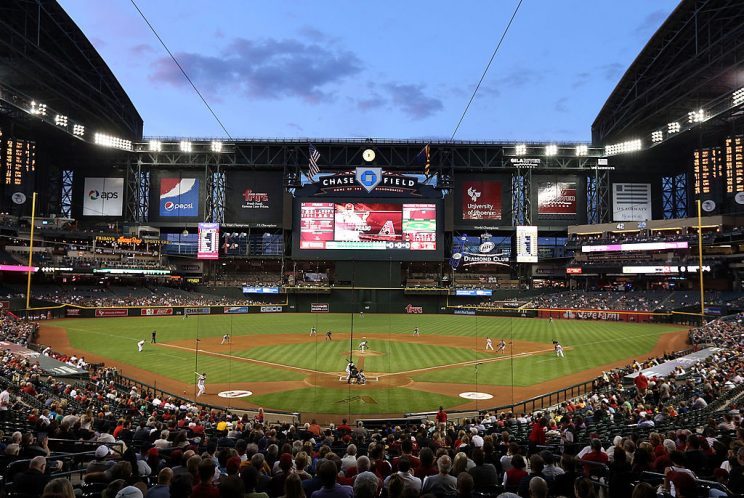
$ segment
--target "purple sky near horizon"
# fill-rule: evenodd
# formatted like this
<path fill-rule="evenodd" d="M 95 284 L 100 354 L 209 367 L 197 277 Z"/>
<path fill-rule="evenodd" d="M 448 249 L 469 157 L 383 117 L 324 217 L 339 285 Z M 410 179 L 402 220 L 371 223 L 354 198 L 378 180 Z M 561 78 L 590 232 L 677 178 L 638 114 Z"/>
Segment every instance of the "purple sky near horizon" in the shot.
<path fill-rule="evenodd" d="M 138 0 L 138 4 L 225 125 L 231 137 L 449 139 L 518 0 L 449 2 L 413 0 L 406 2 L 272 2 L 165 0 Z M 465 140 L 590 141 L 590 125 L 627 68 L 677 4 L 679 0 L 626 0 L 619 9 L 616 2 L 547 1 L 525 0 L 455 138 Z M 60 0 L 60 4 L 86 34 L 119 80 L 143 118 L 146 136 L 227 137 L 128 0 Z"/>

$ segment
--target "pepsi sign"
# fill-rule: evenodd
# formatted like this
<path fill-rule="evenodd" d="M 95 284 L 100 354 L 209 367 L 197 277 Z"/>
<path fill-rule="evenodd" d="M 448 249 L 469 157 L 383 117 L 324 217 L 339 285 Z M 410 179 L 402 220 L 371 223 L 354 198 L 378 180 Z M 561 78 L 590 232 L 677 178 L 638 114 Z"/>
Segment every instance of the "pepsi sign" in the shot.
<path fill-rule="evenodd" d="M 195 178 L 161 178 L 160 182 L 159 215 L 165 217 L 199 217 L 199 179 Z"/>

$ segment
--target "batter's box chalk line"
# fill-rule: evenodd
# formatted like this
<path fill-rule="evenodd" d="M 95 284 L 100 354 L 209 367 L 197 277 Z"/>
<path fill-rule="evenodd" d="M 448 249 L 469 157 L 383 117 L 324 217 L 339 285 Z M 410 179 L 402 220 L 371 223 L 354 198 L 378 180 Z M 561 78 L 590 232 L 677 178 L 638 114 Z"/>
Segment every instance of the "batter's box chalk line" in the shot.
<path fill-rule="evenodd" d="M 366 381 L 368 382 L 373 381 L 371 382 L 375 382 L 379 381 L 379 377 L 377 376 L 373 376 L 369 377 L 366 377 Z M 339 382 L 343 382 L 346 383 L 347 381 L 347 379 L 345 375 L 341 375 L 340 377 L 339 375 Z"/>

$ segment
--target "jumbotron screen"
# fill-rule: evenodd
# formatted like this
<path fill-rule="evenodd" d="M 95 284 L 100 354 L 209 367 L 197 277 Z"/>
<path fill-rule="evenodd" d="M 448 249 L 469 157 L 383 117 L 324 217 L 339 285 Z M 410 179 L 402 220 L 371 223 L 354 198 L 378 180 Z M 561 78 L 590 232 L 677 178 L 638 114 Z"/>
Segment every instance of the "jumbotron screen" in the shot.
<path fill-rule="evenodd" d="M 299 238 L 296 248 L 307 256 L 329 250 L 328 256 L 346 260 L 344 254 L 350 254 L 350 259 L 360 256 L 364 259 L 384 259 L 401 257 L 401 259 L 427 259 L 441 255 L 441 239 L 438 235 L 438 211 L 436 202 L 364 202 L 352 201 L 320 202 L 300 201 L 299 206 Z"/>

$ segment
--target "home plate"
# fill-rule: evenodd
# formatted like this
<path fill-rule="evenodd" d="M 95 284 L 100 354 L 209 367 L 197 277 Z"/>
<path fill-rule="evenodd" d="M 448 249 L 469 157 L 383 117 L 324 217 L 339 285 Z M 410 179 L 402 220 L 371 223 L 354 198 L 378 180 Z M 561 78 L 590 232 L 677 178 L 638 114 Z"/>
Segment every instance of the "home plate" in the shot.
<path fill-rule="evenodd" d="M 230 390 L 226 391 L 218 392 L 218 396 L 224 398 L 234 398 L 247 397 L 253 395 L 252 391 L 242 390 Z"/>
<path fill-rule="evenodd" d="M 476 400 L 484 400 L 493 398 L 493 395 L 487 393 L 477 392 L 464 392 L 459 394 L 459 397 L 467 399 Z"/>

